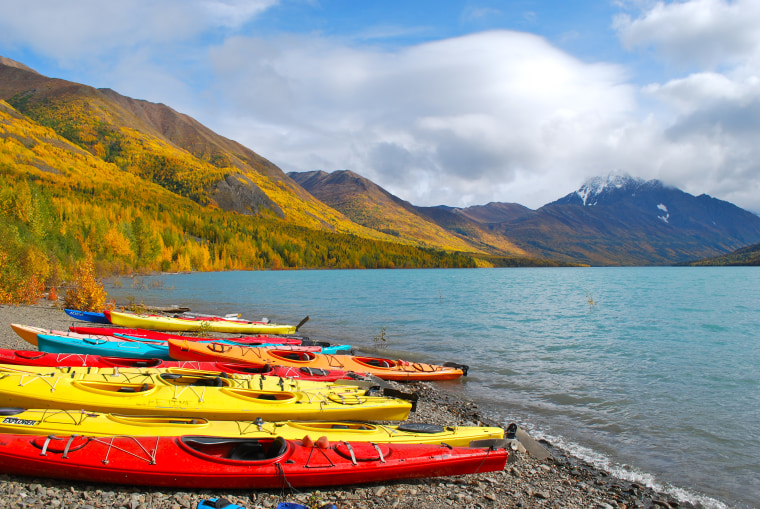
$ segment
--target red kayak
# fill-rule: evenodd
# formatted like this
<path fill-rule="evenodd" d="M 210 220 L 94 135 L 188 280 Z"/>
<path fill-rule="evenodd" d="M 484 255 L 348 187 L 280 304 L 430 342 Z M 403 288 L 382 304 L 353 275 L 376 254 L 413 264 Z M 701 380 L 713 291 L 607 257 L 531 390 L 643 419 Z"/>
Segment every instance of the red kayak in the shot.
<path fill-rule="evenodd" d="M 73 325 L 68 328 L 72 332 L 83 334 L 112 336 L 119 334 L 131 337 L 150 340 L 164 341 L 168 339 L 180 339 L 192 341 L 202 341 L 212 339 L 192 336 L 186 336 L 145 329 L 141 329 L 110 327 L 76 326 Z M 300 345 L 305 341 L 307 346 L 314 346 L 309 343 L 318 343 L 306 338 L 263 335 L 249 336 L 224 338 L 225 340 L 248 344 L 267 344 Z"/>
<path fill-rule="evenodd" d="M 0 473 L 80 481 L 177 488 L 210 489 L 263 489 L 315 487 L 380 482 L 403 479 L 470 474 L 503 470 L 509 455 L 504 441 L 488 441 L 487 446 L 473 447 L 452 447 L 447 445 L 413 444 L 380 444 L 365 442 L 343 442 L 329 443 L 324 436 L 315 441 L 307 436 L 302 440 L 286 440 L 280 437 L 261 439 L 198 436 L 162 437 L 110 436 L 106 437 L 14 435 L 5 433 L 0 440 Z"/>
<path fill-rule="evenodd" d="M 263 364 L 240 364 L 224 362 L 180 361 L 169 361 L 158 359 L 144 359 L 112 357 L 84 354 L 62 353 L 50 353 L 28 350 L 16 350 L 0 349 L 0 364 L 7 364 L 31 366 L 70 367 L 106 367 L 135 368 L 180 368 L 214 372 L 221 372 L 241 374 L 256 374 L 269 376 L 293 378 L 302 380 L 331 382 L 342 379 L 362 379 L 367 376 L 363 373 L 358 373 L 342 370 L 330 370 L 304 367 L 300 368 Z"/>

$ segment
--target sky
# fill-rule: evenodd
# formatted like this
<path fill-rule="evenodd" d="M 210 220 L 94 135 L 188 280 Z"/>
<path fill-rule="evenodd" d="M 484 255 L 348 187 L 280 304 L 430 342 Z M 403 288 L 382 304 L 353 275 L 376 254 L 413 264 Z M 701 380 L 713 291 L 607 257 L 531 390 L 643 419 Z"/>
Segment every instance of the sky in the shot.
<path fill-rule="evenodd" d="M 534 209 L 574 191 L 592 177 L 622 174 L 661 181 L 695 195 L 707 194 L 760 214 L 760 0 L 575 0 L 412 0 L 118 0 L 0 0 L 0 55 L 20 62 L 45 75 L 112 90 L 133 98 L 162 103 L 191 116 L 219 134 L 238 141 L 287 171 L 352 170 L 414 205 L 463 207 L 494 202 L 518 203 Z"/>

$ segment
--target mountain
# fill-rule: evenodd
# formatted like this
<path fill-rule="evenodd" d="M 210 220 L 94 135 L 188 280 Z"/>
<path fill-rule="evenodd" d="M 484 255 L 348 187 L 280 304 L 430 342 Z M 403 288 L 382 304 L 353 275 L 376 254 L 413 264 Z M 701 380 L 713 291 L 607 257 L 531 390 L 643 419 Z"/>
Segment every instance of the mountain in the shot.
<path fill-rule="evenodd" d="M 458 213 L 478 223 L 500 223 L 515 220 L 532 213 L 532 210 L 520 204 L 511 203 L 492 202 L 486 205 L 476 206 L 472 206 L 462 209 L 456 209 Z"/>
<path fill-rule="evenodd" d="M 361 226 L 315 198 L 263 157 L 231 140 L 219 136 L 191 118 L 163 105 L 124 97 L 115 92 L 42 76 L 25 66 L 6 59 L 0 61 L 0 275 L 0 304 L 21 302 L 40 295 L 44 288 L 63 284 L 82 260 L 91 258 L 100 273 L 127 273 L 149 271 L 185 271 L 317 268 L 475 267 L 474 257 L 445 251 L 439 245 L 401 244 L 391 235 Z"/>
<path fill-rule="evenodd" d="M 610 176 L 592 179 L 577 190 L 532 212 L 489 224 L 493 229 L 508 237 L 520 247 L 536 256 L 599 265 L 665 265 L 724 254 L 760 240 L 760 218 L 732 204 L 706 195 L 694 196 L 656 180 L 646 181 L 628 176 Z"/>
<path fill-rule="evenodd" d="M 515 246 L 505 237 L 491 234 L 480 225 L 464 216 L 448 212 L 447 208 L 427 208 L 417 207 L 395 196 L 371 181 L 349 170 L 327 173 L 323 171 L 293 172 L 287 174 L 316 198 L 336 209 L 358 224 L 395 237 L 399 242 L 441 246 L 449 250 L 501 256 L 526 256 L 525 252 Z"/>
<path fill-rule="evenodd" d="M 0 99 L 5 100 L 19 112 L 39 124 L 51 128 L 64 138 L 105 161 L 203 205 L 255 216 L 274 217 L 302 226 L 354 234 L 370 238 L 392 240 L 390 236 L 359 226 L 317 200 L 290 179 L 274 164 L 238 143 L 218 135 L 189 116 L 177 112 L 168 106 L 125 97 L 109 89 L 97 89 L 84 85 L 46 77 L 21 64 L 5 59 L 0 65 Z"/>
<path fill-rule="evenodd" d="M 578 190 L 536 210 L 512 203 L 493 203 L 465 208 L 414 206 L 351 171 L 286 173 L 256 152 L 215 133 L 192 118 L 165 105 L 129 98 L 109 89 L 100 89 L 44 76 L 22 64 L 0 57 L 0 234 L 9 241 L 0 245 L 0 280 L 20 281 L 17 275 L 39 271 L 52 274 L 90 252 L 104 266 L 115 271 L 146 270 L 224 270 L 232 268 L 488 266 L 574 264 L 599 265 L 666 265 L 719 256 L 760 241 L 760 218 L 729 203 L 704 195 L 694 196 L 658 182 L 620 176 L 592 179 Z"/>

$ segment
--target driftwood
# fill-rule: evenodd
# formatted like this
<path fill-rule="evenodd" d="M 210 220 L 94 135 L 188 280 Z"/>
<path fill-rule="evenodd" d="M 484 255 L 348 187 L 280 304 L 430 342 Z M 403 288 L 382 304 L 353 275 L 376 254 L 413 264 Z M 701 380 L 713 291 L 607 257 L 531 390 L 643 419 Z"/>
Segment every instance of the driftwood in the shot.
<path fill-rule="evenodd" d="M 190 307 L 177 306 L 177 305 L 165 307 L 155 306 L 146 306 L 141 304 L 139 305 L 130 305 L 122 306 L 125 310 L 144 312 L 171 313 L 185 313 L 190 311 Z"/>

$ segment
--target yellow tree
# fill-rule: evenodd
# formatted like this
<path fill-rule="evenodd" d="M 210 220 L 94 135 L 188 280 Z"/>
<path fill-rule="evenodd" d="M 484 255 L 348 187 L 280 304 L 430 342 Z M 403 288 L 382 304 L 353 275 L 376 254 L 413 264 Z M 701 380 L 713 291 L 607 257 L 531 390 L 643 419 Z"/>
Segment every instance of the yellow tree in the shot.
<path fill-rule="evenodd" d="M 85 260 L 80 263 L 74 275 L 73 285 L 68 289 L 64 298 L 64 303 L 67 308 L 86 311 L 102 311 L 105 307 L 106 297 L 106 293 L 101 283 L 96 280 L 94 273 L 94 263 L 91 254 L 88 253 Z"/>

